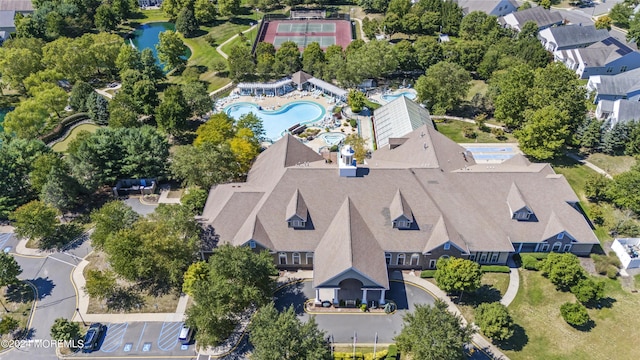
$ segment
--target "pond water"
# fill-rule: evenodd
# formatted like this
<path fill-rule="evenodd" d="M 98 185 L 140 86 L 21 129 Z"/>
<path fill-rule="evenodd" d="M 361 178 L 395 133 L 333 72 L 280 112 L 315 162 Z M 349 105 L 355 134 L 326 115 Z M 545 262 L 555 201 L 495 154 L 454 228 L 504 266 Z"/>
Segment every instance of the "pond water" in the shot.
<path fill-rule="evenodd" d="M 140 51 L 141 51 L 147 48 L 151 49 L 156 58 L 156 62 L 162 67 L 163 66 L 158 58 L 156 46 L 159 41 L 159 33 L 170 30 L 175 31 L 175 24 L 168 22 L 156 22 L 152 23 L 144 24 L 135 29 L 131 38 L 131 43 Z M 187 59 L 191 56 L 191 52 L 188 47 L 185 56 Z"/>

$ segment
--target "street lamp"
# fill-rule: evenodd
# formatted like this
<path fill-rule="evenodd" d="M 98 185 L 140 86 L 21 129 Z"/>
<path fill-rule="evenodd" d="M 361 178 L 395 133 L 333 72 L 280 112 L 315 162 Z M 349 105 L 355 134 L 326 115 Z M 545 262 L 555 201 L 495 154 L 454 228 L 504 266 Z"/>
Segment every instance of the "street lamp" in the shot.
<path fill-rule="evenodd" d="M 77 308 L 75 309 L 82 321 L 84 326 L 88 326 L 87 325 L 82 316 L 79 310 L 79 308 Z"/>

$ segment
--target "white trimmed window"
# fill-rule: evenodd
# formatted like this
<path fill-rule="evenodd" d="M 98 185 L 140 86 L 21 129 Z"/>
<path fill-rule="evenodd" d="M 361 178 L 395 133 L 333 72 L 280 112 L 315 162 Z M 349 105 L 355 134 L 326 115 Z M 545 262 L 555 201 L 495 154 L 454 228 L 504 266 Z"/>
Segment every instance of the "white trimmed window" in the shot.
<path fill-rule="evenodd" d="M 572 247 L 572 244 L 570 243 L 564 245 L 563 252 L 570 252 Z"/>
<path fill-rule="evenodd" d="M 562 246 L 562 243 L 560 242 L 555 242 L 552 247 L 552 252 L 559 252 Z"/>
<path fill-rule="evenodd" d="M 388 265 L 391 263 L 392 255 L 389 253 L 385 253 L 385 258 L 387 266 Z"/>
<path fill-rule="evenodd" d="M 435 269 L 436 267 L 436 263 L 437 261 L 432 259 L 432 260 L 429 261 L 429 268 L 431 269 Z"/>
<path fill-rule="evenodd" d="M 491 263 L 497 263 L 499 258 L 499 253 L 493 253 L 491 256 Z"/>
<path fill-rule="evenodd" d="M 292 254 L 292 261 L 293 265 L 300 265 L 300 253 L 296 253 L 298 252 Z"/>
<path fill-rule="evenodd" d="M 487 255 L 486 253 L 482 253 L 480 257 L 480 263 L 485 263 L 487 260 Z"/>
<path fill-rule="evenodd" d="M 287 257 L 286 253 L 279 253 L 279 264 L 282 265 L 287 265 Z"/>
<path fill-rule="evenodd" d="M 401 253 L 402 254 L 398 254 L 396 264 L 399 265 L 405 265 L 405 254 Z"/>
<path fill-rule="evenodd" d="M 469 259 L 471 261 L 475 261 L 476 257 L 476 256 L 475 252 L 474 254 L 470 254 Z"/>
<path fill-rule="evenodd" d="M 313 265 L 313 253 L 306 253 L 306 264 L 309 265 Z"/>
<path fill-rule="evenodd" d="M 540 251 L 543 252 L 547 252 L 549 249 L 549 244 L 545 243 L 543 243 L 540 248 Z"/>
<path fill-rule="evenodd" d="M 410 265 L 418 265 L 419 263 L 420 255 L 416 253 L 417 254 L 412 254 L 410 261 Z"/>

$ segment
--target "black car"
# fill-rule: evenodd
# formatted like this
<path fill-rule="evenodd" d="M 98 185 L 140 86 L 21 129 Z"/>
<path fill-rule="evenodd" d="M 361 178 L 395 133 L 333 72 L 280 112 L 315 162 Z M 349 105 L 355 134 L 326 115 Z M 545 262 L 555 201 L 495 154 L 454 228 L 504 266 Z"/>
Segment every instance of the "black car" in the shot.
<path fill-rule="evenodd" d="M 91 325 L 84 338 L 83 352 L 91 352 L 97 349 L 102 335 L 104 330 L 104 326 L 99 323 L 95 323 Z"/>

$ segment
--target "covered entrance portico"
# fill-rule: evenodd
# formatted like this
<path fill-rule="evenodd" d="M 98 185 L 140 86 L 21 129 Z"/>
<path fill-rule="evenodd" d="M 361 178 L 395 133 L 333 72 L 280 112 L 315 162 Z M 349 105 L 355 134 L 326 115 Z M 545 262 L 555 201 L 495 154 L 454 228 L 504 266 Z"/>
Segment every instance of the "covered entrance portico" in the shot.
<path fill-rule="evenodd" d="M 381 305 L 386 304 L 385 297 L 388 287 L 388 277 L 387 277 L 386 286 L 379 284 L 375 281 L 359 273 L 353 269 L 350 269 L 345 272 L 315 287 L 315 303 L 320 304 L 325 301 L 329 301 L 336 306 L 342 302 L 348 304 L 365 303 L 374 300 Z"/>

